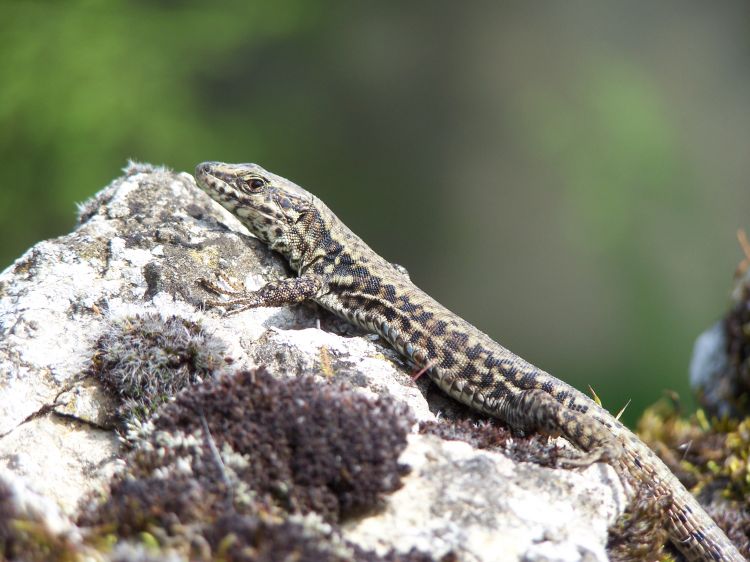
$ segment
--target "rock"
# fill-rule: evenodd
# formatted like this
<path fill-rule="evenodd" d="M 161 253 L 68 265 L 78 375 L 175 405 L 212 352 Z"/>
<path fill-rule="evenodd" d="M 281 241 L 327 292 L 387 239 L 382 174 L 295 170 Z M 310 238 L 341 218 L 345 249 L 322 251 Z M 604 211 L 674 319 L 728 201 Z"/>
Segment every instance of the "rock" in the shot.
<path fill-rule="evenodd" d="M 402 552 L 414 547 L 438 556 L 459 550 L 461 560 L 482 561 L 527 560 L 560 562 L 607 560 L 605 549 L 608 525 L 613 523 L 619 511 L 615 508 L 613 489 L 622 494 L 619 482 L 599 466 L 592 466 L 582 473 L 544 468 L 530 463 L 517 463 L 501 454 L 476 450 L 466 443 L 457 441 L 444 441 L 433 436 L 413 435 L 401 458 L 413 471 L 403 480 L 405 486 L 388 497 L 386 507 L 381 513 L 344 525 L 344 536 L 361 546 L 384 552 L 394 546 Z"/>
<path fill-rule="evenodd" d="M 750 321 L 750 269 L 745 265 L 736 271 L 729 308 L 723 318 L 699 335 L 695 342 L 689 368 L 691 387 L 698 397 L 700 404 L 708 414 L 721 418 L 727 417 L 741 419 L 750 415 L 750 336 L 746 327 Z"/>
<path fill-rule="evenodd" d="M 227 315 L 204 304 L 217 298 L 202 287 L 199 279 L 215 280 L 219 270 L 233 284 L 255 289 L 271 279 L 291 274 L 285 264 L 194 185 L 192 176 L 146 165 L 129 164 L 124 174 L 81 207 L 79 225 L 70 234 L 35 245 L 0 275 L 0 466 L 22 488 L 59 508 L 68 536 L 82 503 L 90 504 L 96 492 L 105 493 L 113 474 L 123 470 L 125 450 L 117 434 L 146 421 L 136 417 L 172 399 L 153 372 L 185 371 L 185 385 L 260 364 L 277 377 L 313 375 L 320 381 L 346 382 L 355 391 L 407 404 L 417 422 L 454 416 L 455 411 L 423 376 L 416 384 L 408 367 L 379 338 L 359 333 L 313 305 L 258 309 Z M 404 559 L 418 560 L 415 549 L 436 560 L 451 553 L 461 560 L 606 560 L 607 529 L 626 506 L 622 488 L 612 468 L 598 464 L 584 471 L 559 470 L 513 460 L 499 451 L 478 450 L 467 443 L 416 433 L 416 425 L 400 460 L 411 468 L 400 489 L 384 497 L 381 509 L 344 522 L 340 530 L 327 531 L 352 544 L 385 555 L 391 549 Z M 175 337 L 185 331 L 186 344 L 158 355 L 163 346 L 149 330 L 172 321 Z M 189 346 L 199 340 L 215 342 L 208 366 L 200 367 Z M 144 368 L 119 371 L 114 381 L 101 376 L 101 369 L 111 369 L 111 356 Z M 121 542 L 116 555 L 129 559 L 122 552 L 139 552 L 140 545 Z"/>
<path fill-rule="evenodd" d="M 739 414 L 737 410 L 732 406 L 733 397 L 738 393 L 731 374 L 732 370 L 727 352 L 727 336 L 723 322 L 717 322 L 699 335 L 695 342 L 689 366 L 690 384 L 692 389 L 700 398 L 701 405 L 712 414 L 722 417 Z"/>

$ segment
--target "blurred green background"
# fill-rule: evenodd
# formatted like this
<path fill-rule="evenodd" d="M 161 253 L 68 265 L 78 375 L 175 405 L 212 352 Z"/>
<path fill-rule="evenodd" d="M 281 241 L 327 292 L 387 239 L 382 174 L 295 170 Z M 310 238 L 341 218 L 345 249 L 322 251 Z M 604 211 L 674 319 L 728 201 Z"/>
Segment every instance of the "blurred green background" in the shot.
<path fill-rule="evenodd" d="M 733 272 L 741 256 L 734 236 L 738 227 L 748 227 L 750 160 L 750 10 L 746 2 L 460 2 L 232 1 L 2 1 L 0 16 L 0 268 L 8 265 L 36 241 L 68 232 L 74 226 L 75 206 L 116 177 L 128 158 L 190 171 L 201 160 L 254 161 L 313 190 L 380 253 L 408 268 L 414 280 L 439 300 L 524 357 L 585 390 L 590 383 L 613 411 L 632 398 L 626 421 L 670 387 L 687 396 L 687 365 L 694 338 L 725 310 Z"/>

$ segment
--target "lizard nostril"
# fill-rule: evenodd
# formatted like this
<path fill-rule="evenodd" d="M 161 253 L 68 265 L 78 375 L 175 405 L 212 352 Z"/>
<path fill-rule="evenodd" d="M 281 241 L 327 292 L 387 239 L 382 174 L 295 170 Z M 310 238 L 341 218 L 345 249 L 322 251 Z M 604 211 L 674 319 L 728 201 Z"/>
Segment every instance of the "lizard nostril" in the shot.
<path fill-rule="evenodd" d="M 208 161 L 207 162 L 203 162 L 197 165 L 196 168 L 196 173 L 201 174 L 205 173 L 209 171 L 213 163 Z"/>

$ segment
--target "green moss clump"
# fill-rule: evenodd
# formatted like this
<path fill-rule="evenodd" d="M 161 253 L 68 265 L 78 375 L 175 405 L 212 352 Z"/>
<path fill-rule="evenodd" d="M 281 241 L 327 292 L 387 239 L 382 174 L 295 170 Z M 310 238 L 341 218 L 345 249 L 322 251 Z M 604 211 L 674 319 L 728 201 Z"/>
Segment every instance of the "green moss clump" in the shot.
<path fill-rule="evenodd" d="M 750 556 L 750 417 L 743 420 L 708 418 L 701 409 L 690 420 L 680 416 L 673 402 L 661 401 L 645 411 L 638 425 L 638 434 L 662 459 L 681 481 L 699 500 L 705 509 L 724 530 L 745 556 Z"/>
<path fill-rule="evenodd" d="M 83 553 L 79 544 L 65 533 L 49 529 L 42 506 L 30 504 L 28 498 L 21 498 L 11 483 L 0 477 L 0 561 L 45 562 L 75 562 L 83 559 Z"/>
<path fill-rule="evenodd" d="M 607 547 L 607 552 L 612 562 L 621 562 L 643 560 L 666 562 L 674 562 L 675 554 L 667 551 L 672 549 L 667 543 L 669 539 L 667 531 L 663 523 L 664 514 L 672 499 L 666 497 L 656 500 L 648 489 L 639 489 L 637 495 L 613 526 L 609 528 Z"/>

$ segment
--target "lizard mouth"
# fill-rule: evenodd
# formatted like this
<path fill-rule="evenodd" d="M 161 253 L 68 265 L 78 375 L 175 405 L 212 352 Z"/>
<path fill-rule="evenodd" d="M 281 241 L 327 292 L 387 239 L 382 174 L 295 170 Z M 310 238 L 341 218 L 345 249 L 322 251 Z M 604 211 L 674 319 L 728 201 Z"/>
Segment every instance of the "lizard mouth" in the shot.
<path fill-rule="evenodd" d="M 216 196 L 221 202 L 225 203 L 236 204 L 237 200 L 230 185 L 219 176 L 216 172 L 216 162 L 205 162 L 196 166 L 194 177 L 199 188 L 213 197 Z"/>
<path fill-rule="evenodd" d="M 196 166 L 195 173 L 195 180 L 198 187 L 217 203 L 236 216 L 240 221 L 252 234 L 261 239 L 268 242 L 270 238 L 267 232 L 270 224 L 274 224 L 284 217 L 281 207 L 277 204 L 278 209 L 274 209 L 270 200 L 266 200 L 264 195 L 251 196 L 243 193 L 235 186 L 236 179 L 231 170 L 225 171 L 221 168 L 227 165 L 217 162 L 205 162 Z"/>
<path fill-rule="evenodd" d="M 227 185 L 211 172 L 215 163 L 209 162 L 204 162 L 195 167 L 195 179 L 198 186 L 205 191 L 206 190 L 215 190 L 218 185 L 221 184 Z"/>

